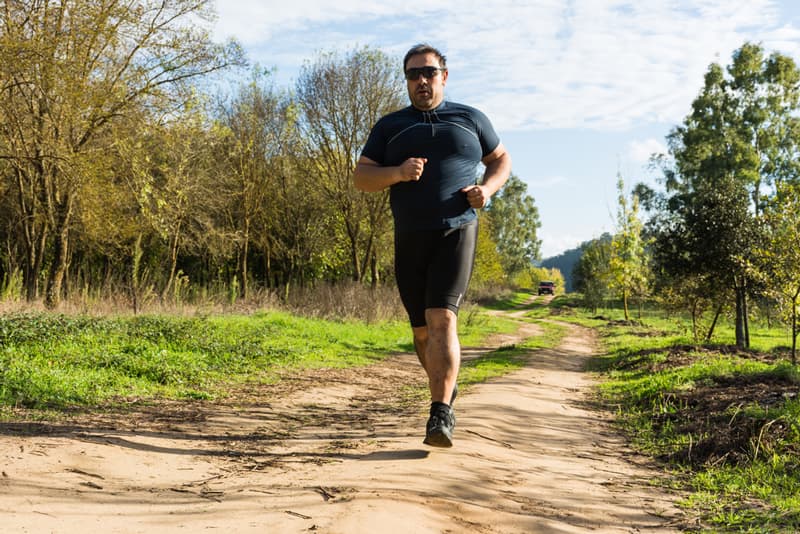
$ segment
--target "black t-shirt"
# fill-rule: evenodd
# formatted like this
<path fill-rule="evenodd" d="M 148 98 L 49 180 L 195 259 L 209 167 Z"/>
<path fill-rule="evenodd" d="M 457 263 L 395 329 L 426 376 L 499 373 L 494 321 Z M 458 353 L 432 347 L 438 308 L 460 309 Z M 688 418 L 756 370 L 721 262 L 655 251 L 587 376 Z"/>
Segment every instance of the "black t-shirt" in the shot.
<path fill-rule="evenodd" d="M 383 166 L 397 166 L 410 157 L 428 158 L 421 177 L 417 182 L 402 182 L 391 186 L 390 197 L 396 232 L 460 227 L 475 218 L 475 210 L 470 207 L 461 189 L 476 183 L 479 162 L 499 145 L 500 141 L 487 117 L 477 109 L 464 105 L 445 101 L 432 111 L 421 111 L 411 106 L 384 116 L 374 125 L 361 155 Z"/>

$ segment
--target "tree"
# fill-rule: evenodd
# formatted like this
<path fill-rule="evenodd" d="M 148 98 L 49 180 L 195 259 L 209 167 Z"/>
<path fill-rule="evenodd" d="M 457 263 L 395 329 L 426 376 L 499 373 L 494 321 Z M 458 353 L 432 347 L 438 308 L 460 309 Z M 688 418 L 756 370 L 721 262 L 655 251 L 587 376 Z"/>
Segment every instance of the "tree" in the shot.
<path fill-rule="evenodd" d="M 576 289 L 582 293 L 584 306 L 592 310 L 592 313 L 596 313 L 608 294 L 611 275 L 609 267 L 611 259 L 611 236 L 606 234 L 602 237 L 582 244 L 582 254 L 573 271 L 572 276 Z"/>
<path fill-rule="evenodd" d="M 534 199 L 527 194 L 527 186 L 517 175 L 511 174 L 503 188 L 495 194 L 486 210 L 491 218 L 493 237 L 498 249 L 506 276 L 510 280 L 520 273 L 528 270 L 535 260 L 539 259 L 541 242 L 537 237 L 537 230 L 541 225 Z"/>
<path fill-rule="evenodd" d="M 617 184 L 618 194 L 617 233 L 612 237 L 609 267 L 612 288 L 620 293 L 623 304 L 624 316 L 626 321 L 630 319 L 629 315 L 628 298 L 633 295 L 644 297 L 647 291 L 649 276 L 648 260 L 645 249 L 645 243 L 642 236 L 643 225 L 639 219 L 639 209 L 638 198 L 634 193 L 630 206 L 625 194 L 623 177 L 619 174 Z"/>
<path fill-rule="evenodd" d="M 297 208 L 297 201 L 287 197 L 285 176 L 289 172 L 286 161 L 293 149 L 297 148 L 297 108 L 287 94 L 276 89 L 269 81 L 270 73 L 255 66 L 249 82 L 241 85 L 231 101 L 219 107 L 220 125 L 225 131 L 224 153 L 221 158 L 225 163 L 222 179 L 222 189 L 228 198 L 227 219 L 231 226 L 231 237 L 237 248 L 237 268 L 241 298 L 248 298 L 250 275 L 248 265 L 251 243 L 258 244 L 263 251 L 269 267 L 277 251 L 295 250 L 294 246 L 280 240 L 280 236 L 288 230 L 302 224 L 308 219 L 307 215 L 295 213 L 289 217 L 280 217 L 284 210 Z M 307 263 L 296 253 L 288 263 L 299 265 Z M 320 199 L 306 196 L 306 203 L 315 204 Z"/>
<path fill-rule="evenodd" d="M 760 239 L 761 214 L 773 187 L 780 182 L 796 180 L 798 151 L 797 118 L 800 74 L 791 59 L 776 53 L 766 59 L 760 46 L 748 43 L 733 53 L 733 61 L 726 73 L 720 65 L 712 64 L 706 73 L 703 90 L 693 103 L 692 112 L 668 137 L 672 161 L 664 172 L 668 198 L 661 205 L 670 213 L 660 219 L 658 239 L 670 244 L 671 249 L 661 247 L 661 269 L 673 269 L 670 275 L 675 278 L 685 275 L 701 278 L 711 285 L 715 295 L 731 292 L 734 296 L 736 315 L 736 344 L 741 347 L 749 347 L 747 299 L 753 288 L 755 261 L 753 253 Z M 665 258 L 670 252 L 678 257 Z"/>
<path fill-rule="evenodd" d="M 25 272 L 28 297 L 33 299 L 39 291 L 36 282 L 48 260 L 46 298 L 48 306 L 58 305 L 71 251 L 70 237 L 87 174 L 93 171 L 92 158 L 108 149 L 109 131 L 120 118 L 141 107 L 166 110 L 181 105 L 189 82 L 242 60 L 241 51 L 233 41 L 224 46 L 212 43 L 209 28 L 202 23 L 211 17 L 209 0 L 143 0 L 127 2 L 97 2 L 36 0 L 28 2 L 8 1 L 3 4 L 3 26 L 0 35 L 0 112 L 5 118 L 0 128 L 0 155 L 11 168 L 26 251 Z"/>
<path fill-rule="evenodd" d="M 479 288 L 485 288 L 501 285 L 504 275 L 501 259 L 497 250 L 497 246 L 492 237 L 493 233 L 491 227 L 492 223 L 492 219 L 482 212 L 479 217 L 479 225 L 474 266 L 471 281 L 471 285 Z"/>
<path fill-rule="evenodd" d="M 398 66 L 399 62 L 379 51 L 363 47 L 342 55 L 334 53 L 321 54 L 314 62 L 304 66 L 297 84 L 297 96 L 302 112 L 300 125 L 305 141 L 305 161 L 308 165 L 306 173 L 319 187 L 325 202 L 317 208 L 331 211 L 332 215 L 320 217 L 319 223 L 331 223 L 332 231 L 346 239 L 348 243 L 352 280 L 361 281 L 370 264 L 373 284 L 377 282 L 380 257 L 385 248 L 380 246 L 391 231 L 391 215 L 389 211 L 388 191 L 377 194 L 359 192 L 352 186 L 352 177 L 356 162 L 373 125 L 384 114 L 402 108 L 404 101 L 402 71 Z"/>
<path fill-rule="evenodd" d="M 798 318 L 800 303 L 800 186 L 796 185 L 780 184 L 775 200 L 767 206 L 765 215 L 768 239 L 764 240 L 758 250 L 768 292 L 777 302 L 780 310 L 791 326 L 792 340 L 792 363 L 796 365 L 797 359 L 797 339 L 800 329 Z"/>
<path fill-rule="evenodd" d="M 207 244 L 217 228 L 212 215 L 220 211 L 220 204 L 216 193 L 218 183 L 213 173 L 214 147 L 220 143 L 218 133 L 206 125 L 206 116 L 200 106 L 192 106 L 163 125 L 152 125 L 147 132 L 141 132 L 132 149 L 121 148 L 123 157 L 128 164 L 128 177 L 131 189 L 138 203 L 138 213 L 150 231 L 158 235 L 166 246 L 167 255 L 163 262 L 167 267 L 166 278 L 159 293 L 162 301 L 167 299 L 176 281 L 179 259 L 182 254 L 199 254 L 209 252 Z M 133 261 L 135 265 L 138 251 L 134 245 Z"/>

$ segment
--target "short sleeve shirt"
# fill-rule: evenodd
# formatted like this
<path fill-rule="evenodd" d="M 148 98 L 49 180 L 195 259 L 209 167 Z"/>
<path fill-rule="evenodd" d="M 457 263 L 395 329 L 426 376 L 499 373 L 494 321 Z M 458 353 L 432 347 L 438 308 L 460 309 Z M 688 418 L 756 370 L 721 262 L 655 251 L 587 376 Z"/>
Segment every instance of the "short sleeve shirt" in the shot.
<path fill-rule="evenodd" d="M 459 227 L 476 218 L 475 210 L 470 207 L 461 189 L 477 182 L 479 162 L 499 145 L 500 140 L 487 117 L 477 109 L 465 105 L 444 101 L 435 110 L 421 111 L 411 106 L 384 116 L 374 126 L 362 151 L 362 155 L 383 166 L 397 166 L 410 157 L 428 158 L 419 181 L 397 183 L 390 187 L 390 203 L 395 222 L 395 230 L 399 232 Z"/>

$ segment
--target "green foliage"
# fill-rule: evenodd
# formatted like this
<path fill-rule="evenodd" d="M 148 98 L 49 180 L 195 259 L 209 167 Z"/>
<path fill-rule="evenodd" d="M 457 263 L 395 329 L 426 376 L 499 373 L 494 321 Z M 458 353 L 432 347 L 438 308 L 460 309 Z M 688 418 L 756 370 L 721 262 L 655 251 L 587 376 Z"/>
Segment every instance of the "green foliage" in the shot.
<path fill-rule="evenodd" d="M 648 265 L 648 260 L 645 250 L 646 243 L 642 236 L 642 225 L 638 215 L 638 198 L 634 193 L 630 206 L 625 195 L 623 178 L 619 174 L 617 187 L 618 191 L 618 207 L 616 232 L 611 241 L 611 255 L 609 261 L 610 284 L 612 289 L 618 292 L 622 299 L 625 319 L 629 319 L 629 313 L 628 304 L 629 298 L 636 296 L 642 299 L 647 295 L 650 275 Z"/>
<path fill-rule="evenodd" d="M 479 216 L 479 222 L 478 235 L 473 272 L 470 284 L 473 288 L 478 289 L 489 287 L 502 285 L 505 275 L 501 259 L 496 242 L 494 240 L 492 228 L 492 218 L 487 216 L 485 212 L 481 212 Z"/>
<path fill-rule="evenodd" d="M 534 199 L 527 194 L 527 185 L 516 175 L 512 174 L 502 189 L 492 199 L 486 210 L 492 222 L 490 228 L 506 275 L 510 280 L 516 275 L 529 269 L 535 260 L 539 258 L 541 241 L 537 237 L 537 230 L 541 226 L 538 210 L 535 205 Z"/>
<path fill-rule="evenodd" d="M 757 260 L 763 274 L 767 293 L 775 300 L 784 318 L 792 327 L 792 362 L 797 363 L 797 339 L 800 329 L 798 322 L 798 314 L 800 310 L 800 185 L 778 184 L 776 197 L 765 209 L 766 239 L 757 248 Z"/>
<path fill-rule="evenodd" d="M 672 318 L 668 320 L 648 317 L 648 326 L 624 322 L 603 324 L 599 327 L 608 354 L 593 360 L 593 369 L 604 372 L 607 378 L 601 389 L 604 399 L 619 410 L 620 421 L 637 447 L 670 464 L 672 470 L 680 475 L 672 483 L 689 492 L 683 503 L 701 522 L 704 531 L 735 532 L 795 532 L 799 526 L 800 458 L 800 405 L 796 393 L 800 384 L 800 373 L 794 365 L 766 353 L 737 352 L 729 346 L 695 345 L 684 335 L 685 329 Z M 754 345 L 763 351 L 770 350 L 782 333 L 777 330 L 754 335 Z M 720 330 L 730 339 L 734 339 L 730 326 Z"/>
<path fill-rule="evenodd" d="M 594 312 L 602 305 L 609 293 L 609 286 L 611 282 L 611 236 L 607 234 L 605 236 L 588 242 L 584 244 L 582 254 L 572 273 L 573 282 L 577 291 L 581 292 L 583 297 L 583 305 Z"/>
<path fill-rule="evenodd" d="M 762 278 L 756 252 L 765 239 L 763 231 L 763 211 L 779 184 L 796 182 L 798 175 L 798 102 L 800 98 L 800 73 L 792 59 L 777 53 L 766 58 L 761 46 L 746 42 L 733 56 L 727 71 L 714 62 L 707 71 L 703 88 L 683 123 L 672 131 L 668 139 L 672 160 L 660 159 L 665 173 L 666 195 L 647 200 L 655 213 L 648 226 L 654 239 L 654 254 L 661 285 L 674 291 L 694 291 L 693 298 L 684 299 L 687 306 L 695 308 L 702 299 L 718 306 L 733 296 L 736 318 L 736 343 L 741 347 L 748 347 L 748 296 L 759 289 L 756 282 Z"/>

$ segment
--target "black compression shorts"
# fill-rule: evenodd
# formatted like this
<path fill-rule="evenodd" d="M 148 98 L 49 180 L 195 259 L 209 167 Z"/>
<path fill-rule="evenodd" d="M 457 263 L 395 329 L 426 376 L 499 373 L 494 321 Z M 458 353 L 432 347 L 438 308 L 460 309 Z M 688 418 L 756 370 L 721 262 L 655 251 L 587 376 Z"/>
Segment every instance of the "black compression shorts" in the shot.
<path fill-rule="evenodd" d="M 426 325 L 425 310 L 429 308 L 445 308 L 457 313 L 466 292 L 473 267 L 478 229 L 478 221 L 474 220 L 458 228 L 452 228 L 395 233 L 395 275 L 401 299 L 409 317 L 412 328 Z"/>

